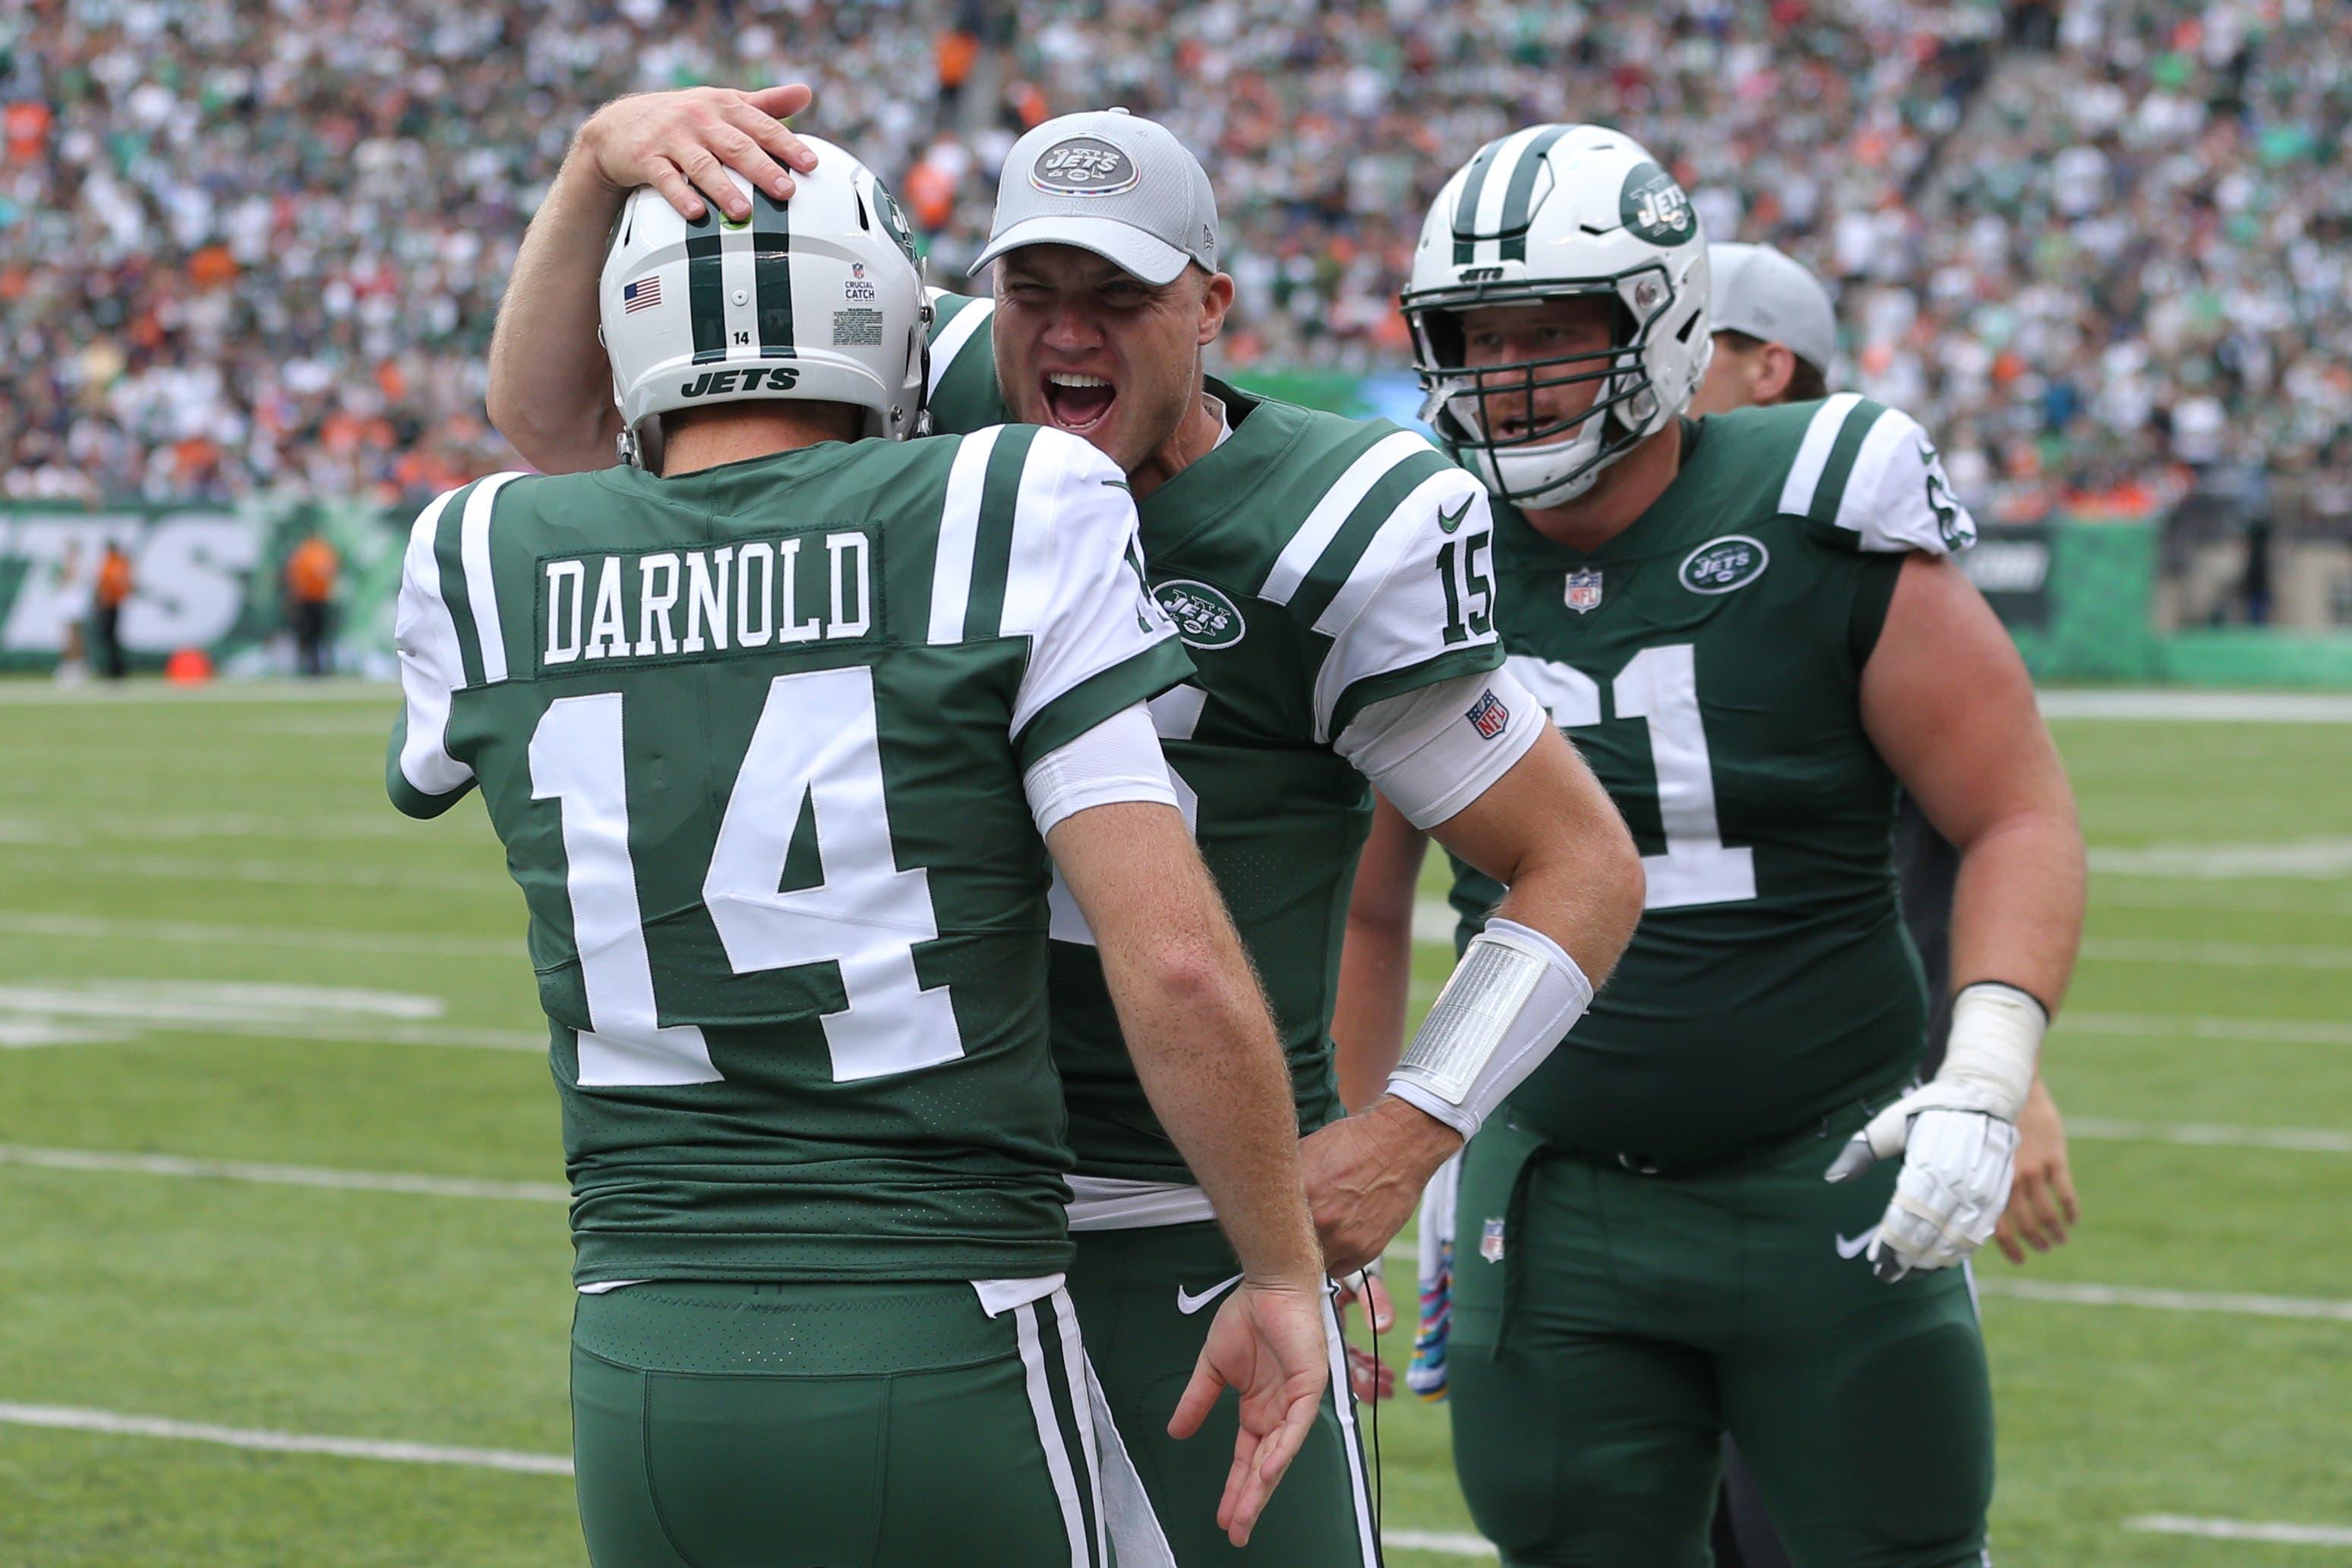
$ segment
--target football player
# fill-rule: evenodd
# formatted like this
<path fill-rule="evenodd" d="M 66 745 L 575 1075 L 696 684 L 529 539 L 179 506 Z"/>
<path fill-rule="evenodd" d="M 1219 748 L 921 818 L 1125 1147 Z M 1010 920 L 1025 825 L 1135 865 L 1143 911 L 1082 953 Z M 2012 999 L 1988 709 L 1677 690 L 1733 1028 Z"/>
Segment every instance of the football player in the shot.
<path fill-rule="evenodd" d="M 1990 1390 L 1965 1262 L 2000 1214 L 2042 1034 L 2066 986 L 2080 930 L 2084 857 L 2068 787 L 2015 649 L 1948 555 L 1974 534 L 1923 431 L 1907 416 L 1851 395 L 1691 421 L 1681 417 L 1709 361 L 1707 247 L 1685 192 L 1637 143 L 1598 126 L 1538 125 L 1490 142 L 1448 182 L 1425 221 L 1403 302 L 1436 429 L 1496 498 L 1499 622 L 1514 669 L 1595 767 L 1645 849 L 1648 910 L 1608 992 L 1467 1148 L 1460 1174 L 1449 1368 L 1457 1469 L 1475 1521 L 1510 1563 L 1703 1566 L 1723 1434 L 1735 1435 L 1797 1560 L 1828 1568 L 1950 1568 L 1979 1563 L 1994 1461 Z M 1377 1064 L 1395 1050 L 1408 987 L 1412 894 L 1423 846 L 1409 820 L 1384 808 L 1359 873 L 1338 1037 Z M 1933 1080 L 1916 1084 L 1926 997 L 1898 912 L 1889 843 L 1898 783 L 1959 848 L 1951 1044 Z M 1457 862 L 1453 901 L 1468 936 L 1505 885 Z"/>
<path fill-rule="evenodd" d="M 599 1568 L 979 1563 L 1011 1568 L 1169 1561 L 1096 1390 L 1066 1291 L 1066 1116 L 1045 1025 L 1050 884 L 1099 936 L 1103 980 L 1153 1113 L 1191 1163 L 1243 1263 L 1188 1378 L 1153 1414 L 1178 1435 L 1195 1429 L 1226 1383 L 1242 1394 L 1226 1487 L 1203 1511 L 1242 1540 L 1317 1417 L 1328 1376 L 1323 1266 L 1301 1186 L 1288 1079 L 1262 997 L 1186 829 L 1144 704 L 1191 674 L 1180 641 L 1139 575 L 1132 497 L 1118 469 L 1075 437 L 1018 425 L 920 442 L 925 307 L 917 261 L 888 190 L 830 146 L 786 200 L 760 192 L 740 223 L 684 219 L 650 190 L 623 203 L 595 289 L 628 465 L 574 476 L 492 476 L 435 500 L 414 527 L 397 609 L 404 705 L 387 765 L 394 802 L 429 818 L 478 787 L 530 912 L 530 941 L 563 1113 L 578 1286 L 572 1376 L 580 1512 Z"/>
<path fill-rule="evenodd" d="M 1017 417 L 1084 437 L 1124 470 L 1136 496 L 1149 580 L 1191 650 L 1197 674 L 1151 706 L 1186 812 L 1273 1002 L 1294 1077 L 1309 1187 L 1329 1267 L 1349 1273 L 1374 1260 L 1408 1218 L 1425 1179 L 1574 1021 L 1627 938 L 1641 901 L 1638 862 L 1618 813 L 1528 695 L 1499 668 L 1488 501 L 1478 483 L 1417 434 L 1248 395 L 1203 372 L 1233 295 L 1219 261 L 1215 200 L 1198 162 L 1160 125 L 1117 111 L 1064 116 L 1030 131 L 1009 153 L 983 264 L 996 263 L 992 298 L 939 298 L 930 370 L 935 420 L 959 430 Z M 1203 1312 L 1243 1271 L 1187 1165 L 1140 1093 L 1090 923 L 1057 904 L 1048 1008 L 1076 1147 L 1071 1291 L 1107 1389 L 1182 1563 L 1369 1568 L 1380 1555 L 1336 1316 L 1329 1326 L 1333 1401 L 1244 1555 L 1196 1523 L 1225 1482 L 1198 1447 L 1160 1441 L 1144 1418 L 1173 1396 L 1200 1348 Z M 554 277 L 577 236 L 610 221 L 595 193 L 658 166 L 740 157 L 753 180 L 787 179 L 785 141 L 740 131 L 739 99 L 707 93 L 614 105 L 592 122 L 525 244 L 531 290 L 509 293 L 493 356 L 493 417 L 534 461 L 589 461 L 610 427 L 579 389 L 603 372 L 584 350 L 551 367 L 541 345 L 563 339 L 578 283 Z M 1351 868 L 1369 818 L 1369 784 L 1511 893 L 1464 960 L 1457 1007 L 1438 1011 L 1361 1114 L 1340 1118 L 1328 1035 Z"/>

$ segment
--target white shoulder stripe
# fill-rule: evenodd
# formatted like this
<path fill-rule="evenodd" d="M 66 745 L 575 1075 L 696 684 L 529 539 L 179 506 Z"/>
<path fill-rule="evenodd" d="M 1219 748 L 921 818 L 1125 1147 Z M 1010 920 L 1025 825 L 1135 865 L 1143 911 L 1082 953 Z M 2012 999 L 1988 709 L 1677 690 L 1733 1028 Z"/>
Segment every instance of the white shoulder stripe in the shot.
<path fill-rule="evenodd" d="M 931 347 L 929 367 L 927 392 L 935 394 L 945 374 L 971 339 L 989 321 L 996 307 L 993 298 L 982 298 L 957 314 L 941 330 Z"/>
<path fill-rule="evenodd" d="M 963 640 L 981 506 L 988 463 L 1003 426 L 990 426 L 961 438 L 951 464 L 938 534 L 927 642 L 932 645 L 958 643 Z"/>
<path fill-rule="evenodd" d="M 1463 469 L 1449 467 L 1432 475 L 1411 491 L 1383 523 L 1341 588 L 1313 625 L 1316 632 L 1337 637 L 1363 610 L 1443 504 L 1457 496 L 1474 496 L 1483 493 L 1477 481 Z"/>
<path fill-rule="evenodd" d="M 1805 514 L 1812 507 L 1815 494 L 1836 440 L 1852 411 L 1863 400 L 1858 393 L 1842 392 L 1828 398 L 1811 418 L 1781 494 L 1779 509 L 1781 514 Z"/>
<path fill-rule="evenodd" d="M 1055 523 L 1062 507 L 1061 492 L 1070 474 L 1065 444 L 1042 435 L 1032 441 L 1018 484 L 998 632 L 1003 636 L 1033 635 L 1043 626 L 1053 605 L 1056 580 Z"/>
<path fill-rule="evenodd" d="M 1388 472 L 1416 455 L 1433 451 L 1427 440 L 1413 433 L 1399 432 L 1382 439 L 1355 460 L 1318 501 L 1277 559 L 1258 592 L 1258 597 L 1278 604 L 1286 604 L 1362 498 Z"/>
<path fill-rule="evenodd" d="M 1853 466 L 1835 517 L 1835 526 L 1861 536 L 1866 532 L 1872 510 L 1877 504 L 1886 465 L 1907 434 L 1906 427 L 1913 423 L 1906 417 L 1895 417 L 1895 410 L 1883 411 L 1866 434 Z"/>
<path fill-rule="evenodd" d="M 489 537 L 492 511 L 499 491 L 523 474 L 512 470 L 490 476 L 478 482 L 470 495 L 461 519 L 460 546 L 469 606 L 476 631 L 485 684 L 497 684 L 507 680 L 509 672 L 491 561 Z"/>

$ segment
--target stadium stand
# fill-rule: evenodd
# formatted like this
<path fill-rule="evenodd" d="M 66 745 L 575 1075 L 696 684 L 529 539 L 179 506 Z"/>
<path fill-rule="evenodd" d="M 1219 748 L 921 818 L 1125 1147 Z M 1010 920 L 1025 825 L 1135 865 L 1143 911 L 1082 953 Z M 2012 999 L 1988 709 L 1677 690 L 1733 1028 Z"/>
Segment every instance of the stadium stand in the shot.
<path fill-rule="evenodd" d="M 2352 414 L 2352 171 L 2339 152 L 2352 115 L 2352 9 L 2321 0 L 2217 0 L 2190 11 L 2157 0 L 1679 0 L 1657 6 L 1220 0 L 1174 10 L 1134 0 L 1008 5 L 557 0 L 554 5 L 77 0 L 0 18 L 0 284 L 16 378 L 0 410 L 0 498 L 229 500 L 263 490 L 404 500 L 514 459 L 482 417 L 482 352 L 517 236 L 579 119 L 615 93 L 703 81 L 811 80 L 824 129 L 898 179 L 932 235 L 933 276 L 952 282 L 983 235 L 997 163 L 1024 122 L 1087 103 L 1120 102 L 1163 119 L 1203 153 L 1219 185 L 1240 303 L 1224 354 L 1236 368 L 1393 371 L 1405 351 L 1394 299 L 1421 210 L 1445 172 L 1485 138 L 1534 120 L 1595 119 L 1620 125 L 1672 161 L 1717 235 L 1773 241 L 1839 282 L 1851 384 L 1916 411 L 1941 434 L 1956 482 L 1995 518 L 2168 503 L 2200 473 L 2262 465 L 2271 505 L 2341 508 Z"/>

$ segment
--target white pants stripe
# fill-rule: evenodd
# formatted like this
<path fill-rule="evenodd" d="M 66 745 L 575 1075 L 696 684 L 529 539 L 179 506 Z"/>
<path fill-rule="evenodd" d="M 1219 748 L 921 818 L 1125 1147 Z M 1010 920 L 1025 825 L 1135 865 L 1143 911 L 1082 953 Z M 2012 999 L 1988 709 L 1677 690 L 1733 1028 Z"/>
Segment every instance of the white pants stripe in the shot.
<path fill-rule="evenodd" d="M 1099 1568 L 1093 1543 L 1085 1529 L 1073 1459 L 1053 1405 L 1035 1304 L 1030 1302 L 1014 1309 L 1020 1354 L 1026 1372 L 1027 1396 L 1062 1512 L 1070 1549 L 1070 1568 Z M 1091 1492 L 1096 1486 L 1090 1441 L 1076 1458 L 1087 1468 L 1087 1485 Z M 1070 1322 L 1062 1292 L 1056 1290 L 1053 1297 L 1058 1320 Z"/>
<path fill-rule="evenodd" d="M 1350 1486 L 1363 1568 L 1381 1568 L 1381 1562 L 1367 1479 L 1369 1472 L 1359 1431 L 1349 1381 L 1346 1343 L 1337 1313 L 1327 1292 L 1325 1314 L 1333 1408 L 1340 1429 Z"/>
<path fill-rule="evenodd" d="M 1065 1290 L 1056 1290 L 1051 1298 L 1058 1327 L 1062 1356 L 1073 1406 L 1072 1415 L 1080 1433 L 1096 1531 L 1095 1550 L 1098 1563 L 1110 1562 L 1100 1478 L 1101 1469 L 1092 1409 L 1092 1374 L 1084 1351 L 1075 1312 Z"/>

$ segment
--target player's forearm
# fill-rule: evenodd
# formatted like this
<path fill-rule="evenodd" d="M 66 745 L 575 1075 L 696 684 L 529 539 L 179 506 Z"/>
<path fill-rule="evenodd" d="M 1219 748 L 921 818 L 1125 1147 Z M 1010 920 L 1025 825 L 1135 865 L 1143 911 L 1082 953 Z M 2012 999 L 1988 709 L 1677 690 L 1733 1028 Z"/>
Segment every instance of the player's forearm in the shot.
<path fill-rule="evenodd" d="M 1415 888 L 1427 839 L 1385 800 L 1379 800 L 1371 831 L 1360 858 L 1348 916 L 1338 996 L 1331 1029 L 1336 1049 L 1335 1066 L 1342 1103 L 1350 1113 L 1362 1111 L 1379 1100 L 1402 1051 L 1412 977 L 1412 919 Z"/>
<path fill-rule="evenodd" d="M 1106 977 L 1135 1066 L 1150 1103 L 1213 1205 L 1246 1271 L 1256 1280 L 1293 1281 L 1321 1277 L 1321 1254 L 1306 1207 L 1297 1149 L 1298 1134 L 1289 1073 L 1261 994 L 1231 928 L 1183 931 L 1182 911 L 1171 910 L 1177 918 L 1154 950 L 1121 963 L 1105 950 Z"/>
<path fill-rule="evenodd" d="M 2053 1015 L 2067 990 L 2081 936 L 2086 894 L 2085 849 L 2069 797 L 2016 812 L 1989 824 L 1961 848 L 1951 927 L 1951 985 L 1956 991 L 1981 980 L 2001 982 L 2027 991 Z"/>
<path fill-rule="evenodd" d="M 598 282 L 607 239 L 625 196 L 601 181 L 583 141 L 576 140 L 527 229 L 499 309 L 490 349 L 487 404 L 491 422 L 525 459 L 546 473 L 572 472 L 611 465 L 620 421 L 613 403 L 611 368 L 598 336 Z"/>

